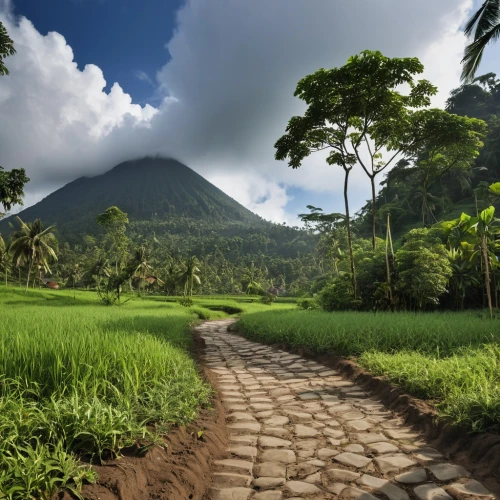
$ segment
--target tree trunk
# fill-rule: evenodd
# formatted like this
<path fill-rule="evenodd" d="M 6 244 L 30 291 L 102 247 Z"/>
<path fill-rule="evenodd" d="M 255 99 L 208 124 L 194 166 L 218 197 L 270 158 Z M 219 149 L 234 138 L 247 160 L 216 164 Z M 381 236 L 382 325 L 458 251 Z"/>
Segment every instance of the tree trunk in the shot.
<path fill-rule="evenodd" d="M 387 222 L 386 244 L 385 253 L 387 280 L 389 296 L 391 311 L 393 308 L 393 303 L 392 288 L 390 271 L 389 256 L 389 245 L 390 223 L 390 215 L 388 215 Z"/>
<path fill-rule="evenodd" d="M 30 275 L 31 273 L 33 261 L 31 259 L 30 262 L 29 267 L 27 280 L 25 294 L 26 296 L 29 286 Z"/>
<path fill-rule="evenodd" d="M 371 185 L 372 197 L 372 241 L 373 249 L 377 248 L 376 247 L 376 204 L 375 206 L 376 200 L 375 182 L 375 178 L 374 176 L 370 176 Z"/>
<path fill-rule="evenodd" d="M 353 284 L 354 294 L 354 298 L 357 298 L 357 282 L 356 278 L 354 257 L 353 254 L 352 239 L 350 223 L 349 205 L 348 198 L 348 181 L 350 169 L 344 168 L 345 173 L 344 186 L 344 199 L 346 215 L 346 224 L 348 240 L 350 263 Z"/>
<path fill-rule="evenodd" d="M 494 317 L 493 316 L 493 310 L 491 292 L 490 280 L 489 267 L 489 261 L 488 256 L 486 235 L 482 237 L 482 242 L 483 252 L 485 267 L 485 281 L 488 306 L 490 314 L 490 318 Z"/>

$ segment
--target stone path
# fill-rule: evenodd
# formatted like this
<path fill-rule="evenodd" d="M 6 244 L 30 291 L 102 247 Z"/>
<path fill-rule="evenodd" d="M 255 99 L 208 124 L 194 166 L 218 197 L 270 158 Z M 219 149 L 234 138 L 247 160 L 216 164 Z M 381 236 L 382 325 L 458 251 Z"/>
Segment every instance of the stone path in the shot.
<path fill-rule="evenodd" d="M 308 498 L 318 500 L 334 499 L 369 500 L 381 499 L 398 500 L 438 500 L 495 498 L 462 467 L 449 462 L 438 452 L 431 448 L 398 417 L 352 382 L 345 380 L 335 371 L 315 362 L 228 333 L 227 328 L 234 320 L 221 320 L 204 323 L 196 329 L 206 342 L 205 363 L 217 376 L 222 400 L 226 408 L 230 443 L 226 459 L 216 461 L 213 486 L 209 494 L 212 500 L 271 500 Z"/>

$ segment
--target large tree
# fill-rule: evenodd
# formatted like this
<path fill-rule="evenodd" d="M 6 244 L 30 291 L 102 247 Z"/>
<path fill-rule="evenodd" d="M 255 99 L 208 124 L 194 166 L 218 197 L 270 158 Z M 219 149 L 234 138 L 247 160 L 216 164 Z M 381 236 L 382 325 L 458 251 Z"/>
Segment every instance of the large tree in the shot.
<path fill-rule="evenodd" d="M 117 206 L 111 206 L 102 213 L 98 215 L 96 220 L 99 225 L 105 229 L 108 242 L 108 247 L 115 260 L 115 273 L 118 274 L 118 271 L 126 260 L 129 241 L 126 235 L 126 227 L 129 222 L 127 213 L 123 212 Z"/>
<path fill-rule="evenodd" d="M 481 7 L 474 14 L 465 26 L 464 33 L 473 40 L 466 46 L 462 62 L 463 66 L 462 75 L 462 79 L 469 82 L 473 80 L 476 72 L 481 62 L 484 50 L 489 43 L 497 40 L 500 36 L 500 0 L 485 0 Z"/>
<path fill-rule="evenodd" d="M 300 167 L 304 159 L 314 152 L 328 150 L 327 164 L 340 166 L 344 171 L 344 201 L 351 270 L 355 296 L 357 291 L 354 259 L 353 255 L 348 190 L 349 175 L 355 165 L 359 162 L 371 181 L 372 189 L 373 217 L 372 240 L 375 247 L 375 177 L 392 164 L 400 153 L 413 145 L 414 138 L 407 133 L 412 109 L 428 105 L 432 94 L 437 90 L 426 80 L 414 81 L 414 75 L 422 73 L 423 67 L 418 58 L 387 58 L 377 51 L 366 51 L 350 58 L 344 66 L 328 70 L 321 69 L 299 81 L 294 95 L 305 101 L 308 107 L 304 115 L 292 117 L 283 136 L 276 143 L 276 160 L 288 159 L 289 166 L 296 168 Z M 398 89 L 405 83 L 410 91 L 403 95 Z"/>

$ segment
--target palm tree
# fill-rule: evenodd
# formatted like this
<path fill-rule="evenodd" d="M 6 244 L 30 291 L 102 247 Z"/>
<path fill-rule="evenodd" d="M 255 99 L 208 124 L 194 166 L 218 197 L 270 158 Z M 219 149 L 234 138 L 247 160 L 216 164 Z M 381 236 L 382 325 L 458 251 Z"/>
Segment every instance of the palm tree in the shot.
<path fill-rule="evenodd" d="M 14 233 L 12 242 L 10 248 L 13 255 L 13 260 L 19 268 L 27 262 L 29 266 L 26 287 L 26 292 L 28 291 L 30 276 L 34 265 L 42 269 L 46 272 L 50 273 L 49 260 L 57 261 L 57 256 L 53 247 L 56 246 L 57 241 L 53 232 L 55 226 L 50 226 L 44 229 L 43 225 L 39 218 L 32 223 L 26 223 L 16 216 L 21 228 Z"/>
<path fill-rule="evenodd" d="M 500 0 L 485 0 L 481 7 L 470 19 L 464 29 L 465 34 L 469 37 L 473 37 L 473 41 L 466 46 L 462 62 L 463 66 L 462 75 L 462 80 L 468 82 L 472 81 L 481 61 L 485 47 L 492 41 L 497 40 L 500 36 Z"/>
<path fill-rule="evenodd" d="M 152 266 L 148 263 L 149 253 L 144 245 L 136 249 L 134 256 L 133 265 L 134 267 L 133 272 L 133 276 L 140 278 L 139 290 L 142 283 L 143 285 L 147 275 L 152 273 Z"/>
<path fill-rule="evenodd" d="M 195 283 L 199 285 L 201 284 L 201 280 L 199 274 L 201 272 L 199 267 L 199 262 L 196 257 L 192 256 L 182 263 L 182 267 L 180 272 L 178 276 L 178 281 L 182 283 L 184 287 L 184 295 L 190 302 L 191 300 L 192 294 Z"/>
<path fill-rule="evenodd" d="M 73 265 L 68 269 L 67 277 L 72 280 L 73 290 L 74 294 L 74 298 L 76 301 L 75 283 L 81 279 L 83 275 L 83 272 L 80 266 L 81 265 L 77 263 Z"/>

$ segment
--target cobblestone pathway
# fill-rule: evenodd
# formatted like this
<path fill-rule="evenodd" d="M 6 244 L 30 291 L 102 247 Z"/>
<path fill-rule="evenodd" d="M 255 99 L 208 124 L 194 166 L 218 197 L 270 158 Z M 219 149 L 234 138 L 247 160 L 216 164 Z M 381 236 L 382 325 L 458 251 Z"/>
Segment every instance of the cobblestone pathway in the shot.
<path fill-rule="evenodd" d="M 217 461 L 210 498 L 216 500 L 342 499 L 437 500 L 495 498 L 462 467 L 449 462 L 437 451 L 429 447 L 398 417 L 352 382 L 344 380 L 337 372 L 315 362 L 227 333 L 231 319 L 204 323 L 197 329 L 206 342 L 205 362 L 218 378 L 221 397 L 227 411 L 227 424 L 230 440 L 226 459 Z"/>

